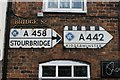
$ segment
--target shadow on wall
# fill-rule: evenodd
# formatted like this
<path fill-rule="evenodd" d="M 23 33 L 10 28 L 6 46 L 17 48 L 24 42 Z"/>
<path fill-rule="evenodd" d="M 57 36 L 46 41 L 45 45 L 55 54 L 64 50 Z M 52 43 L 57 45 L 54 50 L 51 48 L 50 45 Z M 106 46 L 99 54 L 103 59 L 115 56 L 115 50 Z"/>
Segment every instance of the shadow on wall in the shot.
<path fill-rule="evenodd" d="M 2 76 L 2 62 L 0 60 L 0 80 L 1 80 Z"/>

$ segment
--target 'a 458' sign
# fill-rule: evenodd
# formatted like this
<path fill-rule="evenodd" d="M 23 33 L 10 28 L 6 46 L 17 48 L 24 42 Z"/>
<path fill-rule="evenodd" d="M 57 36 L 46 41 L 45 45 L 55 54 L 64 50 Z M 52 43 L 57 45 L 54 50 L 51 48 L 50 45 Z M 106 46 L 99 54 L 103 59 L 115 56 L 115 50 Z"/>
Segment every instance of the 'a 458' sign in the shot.
<path fill-rule="evenodd" d="M 76 26 L 72 26 L 71 28 L 67 26 L 65 26 L 64 29 L 64 47 L 67 48 L 100 48 L 105 46 L 106 44 L 107 43 L 114 37 L 106 31 L 102 27 L 98 26 L 100 27 L 91 26 L 90 25 L 89 30 L 85 28 L 87 27 L 83 26 L 78 26 L 80 27 Z"/>
<path fill-rule="evenodd" d="M 52 29 L 48 28 L 45 29 L 43 28 L 25 29 L 14 28 L 10 30 L 10 34 L 9 47 L 12 48 L 51 48 L 55 46 L 61 39 L 61 37 L 57 32 Z"/>

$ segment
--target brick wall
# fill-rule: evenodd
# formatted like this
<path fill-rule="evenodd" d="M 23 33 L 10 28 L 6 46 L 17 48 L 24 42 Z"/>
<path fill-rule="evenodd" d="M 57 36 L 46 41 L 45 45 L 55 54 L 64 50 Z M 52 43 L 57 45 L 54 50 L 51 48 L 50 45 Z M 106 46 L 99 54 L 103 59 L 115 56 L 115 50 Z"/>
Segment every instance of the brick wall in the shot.
<path fill-rule="evenodd" d="M 50 61 L 48 60 L 59 59 L 70 59 L 84 61 L 91 63 L 91 76 L 92 80 L 94 79 L 99 80 L 97 79 L 101 80 L 100 67 L 100 61 L 114 60 L 118 60 L 120 59 L 119 48 L 119 42 L 118 21 L 118 3 L 108 2 L 105 3 L 101 2 L 89 2 L 87 5 L 87 14 L 80 14 L 54 13 L 44 13 L 44 16 L 40 18 L 37 18 L 36 16 L 36 12 L 39 11 L 39 10 L 41 3 L 13 3 L 13 13 L 15 13 L 15 15 L 12 15 L 12 18 L 10 28 L 16 27 L 14 26 L 18 24 L 15 24 L 14 22 L 15 20 L 24 19 L 29 19 L 33 18 L 37 21 L 36 22 L 35 24 L 30 24 L 33 26 L 31 26 L 28 24 L 26 24 L 22 26 L 20 26 L 21 28 L 28 27 L 30 28 L 36 26 L 40 25 L 41 26 L 46 26 L 51 28 L 58 32 L 62 37 L 63 35 L 63 31 L 64 25 L 79 25 L 90 26 L 94 25 L 97 26 L 101 26 L 110 33 L 114 37 L 104 48 L 100 49 L 63 49 L 62 42 L 62 41 L 54 47 L 51 49 L 10 49 L 9 47 L 8 54 L 8 59 L 7 78 L 13 80 L 14 77 L 15 79 L 16 80 L 18 78 L 27 79 L 25 78 L 35 79 L 37 80 L 38 76 L 38 68 L 39 62 Z M 116 79 L 108 79 L 111 80 L 118 80 Z M 104 80 L 109 80 L 107 79 L 101 79 Z"/>

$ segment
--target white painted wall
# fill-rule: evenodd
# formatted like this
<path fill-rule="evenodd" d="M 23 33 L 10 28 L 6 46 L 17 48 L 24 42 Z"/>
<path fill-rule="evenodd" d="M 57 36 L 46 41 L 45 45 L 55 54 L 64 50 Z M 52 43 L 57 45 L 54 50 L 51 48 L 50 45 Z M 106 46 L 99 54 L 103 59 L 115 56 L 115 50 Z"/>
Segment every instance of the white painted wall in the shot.
<path fill-rule="evenodd" d="M 4 44 L 5 38 L 4 40 L 5 36 L 5 30 L 6 22 L 6 18 L 7 4 L 7 0 L 4 0 L 4 2 L 2 1 L 0 1 L 0 62 L 3 58 L 4 48 Z"/>

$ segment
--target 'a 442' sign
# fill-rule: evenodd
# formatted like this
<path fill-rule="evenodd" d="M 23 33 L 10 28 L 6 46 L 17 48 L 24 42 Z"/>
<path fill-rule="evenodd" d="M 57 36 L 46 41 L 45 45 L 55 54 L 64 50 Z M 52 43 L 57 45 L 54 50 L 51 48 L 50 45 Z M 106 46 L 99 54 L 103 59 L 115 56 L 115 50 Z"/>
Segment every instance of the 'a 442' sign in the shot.
<path fill-rule="evenodd" d="M 101 48 L 105 46 L 113 37 L 113 36 L 106 31 L 105 30 L 105 29 L 99 26 L 92 26 L 88 27 L 82 26 L 74 26 L 70 27 L 66 26 L 64 28 L 64 47 L 67 48 Z"/>

